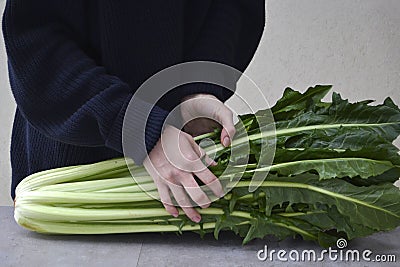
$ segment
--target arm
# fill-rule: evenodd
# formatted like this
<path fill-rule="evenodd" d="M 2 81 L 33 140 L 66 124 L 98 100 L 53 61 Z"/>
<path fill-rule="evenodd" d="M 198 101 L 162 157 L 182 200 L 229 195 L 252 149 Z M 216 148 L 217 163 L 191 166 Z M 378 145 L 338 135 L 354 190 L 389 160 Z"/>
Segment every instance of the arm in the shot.
<path fill-rule="evenodd" d="M 208 9 L 207 15 L 202 23 L 194 23 L 195 27 L 201 29 L 200 34 L 194 38 L 189 33 L 189 37 L 192 41 L 187 46 L 186 56 L 188 60 L 204 60 L 222 63 L 243 72 L 251 61 L 259 42 L 264 29 L 265 21 L 265 0 L 212 0 Z M 222 103 L 232 96 L 237 80 L 241 77 L 236 73 L 232 73 L 232 70 L 225 73 L 219 73 L 230 85 L 230 90 L 213 84 L 199 83 L 194 83 L 183 86 L 184 99 L 189 96 L 194 96 L 199 93 L 205 93 L 215 95 Z M 215 123 L 209 120 L 201 119 L 196 119 L 193 123 L 189 123 L 185 126 L 185 130 L 196 135 L 202 132 L 199 126 L 204 125 L 205 130 L 215 127 Z M 224 128 L 221 134 L 221 143 L 232 136 L 233 130 L 231 126 L 220 122 L 225 122 L 228 118 L 218 118 L 220 123 Z M 199 3 L 193 3 L 187 7 L 189 15 L 198 8 Z M 183 118 L 189 121 L 192 115 L 187 110 L 182 112 Z"/>
<path fill-rule="evenodd" d="M 190 61 L 197 60 L 203 60 L 224 63 L 243 71 L 249 63 L 259 42 L 264 25 L 264 1 L 252 1 L 216 0 L 211 2 L 208 13 L 199 35 L 187 51 L 186 60 Z M 178 216 L 178 211 L 172 204 L 170 191 L 185 213 L 191 220 L 198 222 L 201 218 L 199 213 L 190 205 L 189 197 L 202 208 L 208 207 L 210 200 L 206 197 L 193 177 L 195 175 L 202 180 L 204 184 L 212 190 L 216 196 L 221 197 L 223 189 L 218 180 L 210 171 L 201 164 L 195 165 L 193 161 L 197 163 L 204 153 L 195 153 L 201 150 L 189 135 L 177 131 L 173 129 L 167 129 L 163 146 L 158 142 L 154 149 L 145 160 L 144 165 L 153 178 L 157 186 L 160 197 L 167 211 L 174 216 Z M 206 130 L 216 120 L 223 128 L 221 135 L 221 142 L 224 146 L 228 146 L 235 132 L 232 112 L 221 102 L 229 98 L 232 92 L 215 85 L 200 83 L 193 83 L 182 86 L 176 91 L 177 101 L 184 100 L 179 108 L 184 121 L 189 121 L 193 118 L 197 118 L 195 123 L 185 125 L 186 131 L 195 133 L 201 130 Z M 203 117 L 210 118 L 206 123 L 198 123 Z M 191 4 L 203 5 L 203 1 L 198 2 L 192 1 Z M 234 82 L 240 77 L 226 77 Z M 177 153 L 176 147 L 181 147 L 181 153 Z M 172 142 L 179 139 L 183 143 Z M 185 164 L 189 159 L 192 163 Z M 177 138 L 180 134 L 184 138 Z M 200 125 L 204 129 L 198 129 Z M 183 166 L 179 169 L 175 166 Z M 252 8 L 246 9 L 248 5 Z M 175 163 L 171 164 L 170 159 Z M 211 94 L 216 97 L 206 95 Z"/>
<path fill-rule="evenodd" d="M 233 67 L 243 73 L 253 57 L 263 32 L 265 23 L 265 0 L 212 0 L 208 9 L 207 15 L 201 25 L 201 30 L 199 35 L 195 37 L 191 43 L 187 45 L 185 56 L 187 61 L 209 61 L 221 63 Z M 185 86 L 185 95 L 200 93 L 211 93 L 223 102 L 232 96 L 233 92 L 215 85 L 198 83 Z M 232 84 L 233 90 L 237 81 L 240 77 L 237 76 L 233 77 L 224 77 Z M 193 3 L 189 7 L 188 14 L 195 11 L 197 7 L 201 3 Z M 225 76 L 228 74 L 220 74 Z"/>
<path fill-rule="evenodd" d="M 62 142 L 84 146 L 106 146 L 121 152 L 121 132 L 125 110 L 133 94 L 132 89 L 117 77 L 109 75 L 104 67 L 97 65 L 80 47 L 73 33 L 65 22 L 66 18 L 61 15 L 64 9 L 80 7 L 81 1 L 62 1 L 62 4 L 56 1 L 50 0 L 35 1 L 13 0 L 7 2 L 3 19 L 3 32 L 8 56 L 9 72 L 12 91 L 19 109 L 32 126 L 48 137 Z M 154 146 L 160 135 L 162 123 L 168 113 L 160 108 L 154 107 L 149 118 L 151 126 L 146 132 L 146 148 L 140 135 L 132 129 L 132 135 L 137 134 L 134 155 L 132 155 L 136 163 L 141 164 L 148 151 Z M 139 114 L 150 105 L 142 100 L 136 108 L 138 116 L 131 119 L 136 120 L 146 119 Z"/>

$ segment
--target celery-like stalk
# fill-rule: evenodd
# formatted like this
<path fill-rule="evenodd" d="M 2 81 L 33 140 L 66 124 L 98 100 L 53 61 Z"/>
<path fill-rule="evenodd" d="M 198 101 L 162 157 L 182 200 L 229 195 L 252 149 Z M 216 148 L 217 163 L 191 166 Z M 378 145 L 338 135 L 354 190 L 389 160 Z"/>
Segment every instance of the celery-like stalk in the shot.
<path fill-rule="evenodd" d="M 369 101 L 350 103 L 334 93 L 330 103 L 322 102 L 322 98 L 328 93 L 330 86 L 316 86 L 303 93 L 288 89 L 273 108 L 239 116 L 248 136 L 240 134 L 232 143 L 236 153 L 220 144 L 218 131 L 204 134 L 194 139 L 199 142 L 205 138 L 213 140 L 214 144 L 204 147 L 205 152 L 214 156 L 219 165 L 208 167 L 230 191 L 226 196 L 213 202 L 208 209 L 197 209 L 202 216 L 201 223 L 194 223 L 185 217 L 182 210 L 177 218 L 170 216 L 159 201 L 153 198 L 158 196 L 157 188 L 144 167 L 135 165 L 132 160 L 121 158 L 85 165 L 65 167 L 36 173 L 25 178 L 17 187 L 14 219 L 21 225 L 31 230 L 43 233 L 68 234 L 91 234 L 194 231 L 201 234 L 212 232 L 217 239 L 220 230 L 232 230 L 243 238 L 243 243 L 272 234 L 282 239 L 287 237 L 300 236 L 304 239 L 313 240 L 324 246 L 334 245 L 338 237 L 354 238 L 366 236 L 379 231 L 389 231 L 400 225 L 400 190 L 392 184 L 400 175 L 400 156 L 397 148 L 391 143 L 400 135 L 400 110 L 389 98 L 382 105 L 372 106 Z M 272 111 L 275 118 L 275 131 L 259 127 L 258 118 L 270 117 Z M 253 193 L 248 192 L 254 174 L 265 174 L 265 179 Z M 267 162 L 270 155 L 268 147 L 275 145 L 275 155 L 272 165 Z M 237 182 L 230 180 L 237 176 L 241 179 Z M 230 172 L 224 172 L 229 164 Z M 249 162 L 242 162 L 247 157 Z"/>

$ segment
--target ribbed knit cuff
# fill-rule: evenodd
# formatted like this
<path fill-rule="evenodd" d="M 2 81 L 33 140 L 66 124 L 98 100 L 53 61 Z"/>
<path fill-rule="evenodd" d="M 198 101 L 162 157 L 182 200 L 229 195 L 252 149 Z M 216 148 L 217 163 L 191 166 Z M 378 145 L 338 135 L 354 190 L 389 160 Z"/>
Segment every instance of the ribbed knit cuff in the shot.
<path fill-rule="evenodd" d="M 129 105 L 129 113 L 126 112 L 130 101 L 130 99 L 125 103 L 117 117 L 106 141 L 106 146 L 116 150 L 133 159 L 136 164 L 141 165 L 148 154 L 153 148 L 159 139 L 161 135 L 163 124 L 169 113 L 157 106 L 153 106 L 147 102 L 136 99 L 133 105 Z M 124 119 L 127 113 L 129 117 L 125 119 Z"/>

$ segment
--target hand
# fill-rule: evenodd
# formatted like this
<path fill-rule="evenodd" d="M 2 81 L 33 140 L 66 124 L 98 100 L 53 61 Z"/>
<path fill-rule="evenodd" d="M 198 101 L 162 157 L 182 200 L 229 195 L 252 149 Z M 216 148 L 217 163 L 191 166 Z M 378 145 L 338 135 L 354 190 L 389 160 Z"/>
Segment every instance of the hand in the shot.
<path fill-rule="evenodd" d="M 186 97 L 180 105 L 181 116 L 184 122 L 188 122 L 184 125 L 184 130 L 194 136 L 213 131 L 216 127 L 223 127 L 220 138 L 221 142 L 225 147 L 229 146 L 235 133 L 235 129 L 233 121 L 233 115 L 232 111 L 213 95 L 203 94 L 197 94 Z"/>
<path fill-rule="evenodd" d="M 176 218 L 179 214 L 178 209 L 173 205 L 170 193 L 172 194 L 178 204 L 184 212 L 192 221 L 197 222 L 201 221 L 201 216 L 191 203 L 190 198 L 201 207 L 204 208 L 208 207 L 211 201 L 195 180 L 193 175 L 196 175 L 218 198 L 223 196 L 224 192 L 221 184 L 216 176 L 206 167 L 200 159 L 204 158 L 206 164 L 216 164 L 213 160 L 209 158 L 201 148 L 197 144 L 190 135 L 172 126 L 167 125 L 164 130 L 160 139 L 144 161 L 143 165 L 152 177 L 158 189 L 160 199 L 168 212 Z"/>

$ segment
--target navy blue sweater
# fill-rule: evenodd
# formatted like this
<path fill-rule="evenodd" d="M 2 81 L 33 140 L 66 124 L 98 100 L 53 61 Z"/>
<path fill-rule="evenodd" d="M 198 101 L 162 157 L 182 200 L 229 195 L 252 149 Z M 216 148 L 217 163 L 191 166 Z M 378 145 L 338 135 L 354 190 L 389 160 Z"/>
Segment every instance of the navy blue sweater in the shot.
<path fill-rule="evenodd" d="M 253 56 L 264 28 L 264 0 L 212 0 L 192 1 L 176 0 L 172 1 L 152 0 L 141 1 L 123 0 L 8 0 L 3 17 L 3 31 L 8 59 L 9 75 L 12 91 L 17 104 L 11 142 L 12 187 L 11 194 L 15 198 L 15 187 L 27 175 L 42 170 L 69 165 L 84 164 L 122 156 L 121 132 L 126 106 L 137 88 L 148 78 L 159 71 L 174 64 L 196 60 L 207 60 L 227 64 L 243 71 Z M 224 102 L 231 95 L 229 91 L 211 84 L 189 84 L 177 88 L 173 94 L 168 94 L 152 109 L 146 128 L 146 147 L 137 149 L 133 156 L 136 163 L 141 164 L 147 152 L 151 150 L 159 138 L 162 124 L 169 112 L 184 96 L 196 93 L 211 93 Z M 143 119 L 142 108 L 149 104 L 144 101 L 135 107 L 138 120 Z M 144 140 L 137 140 L 138 144 Z"/>

